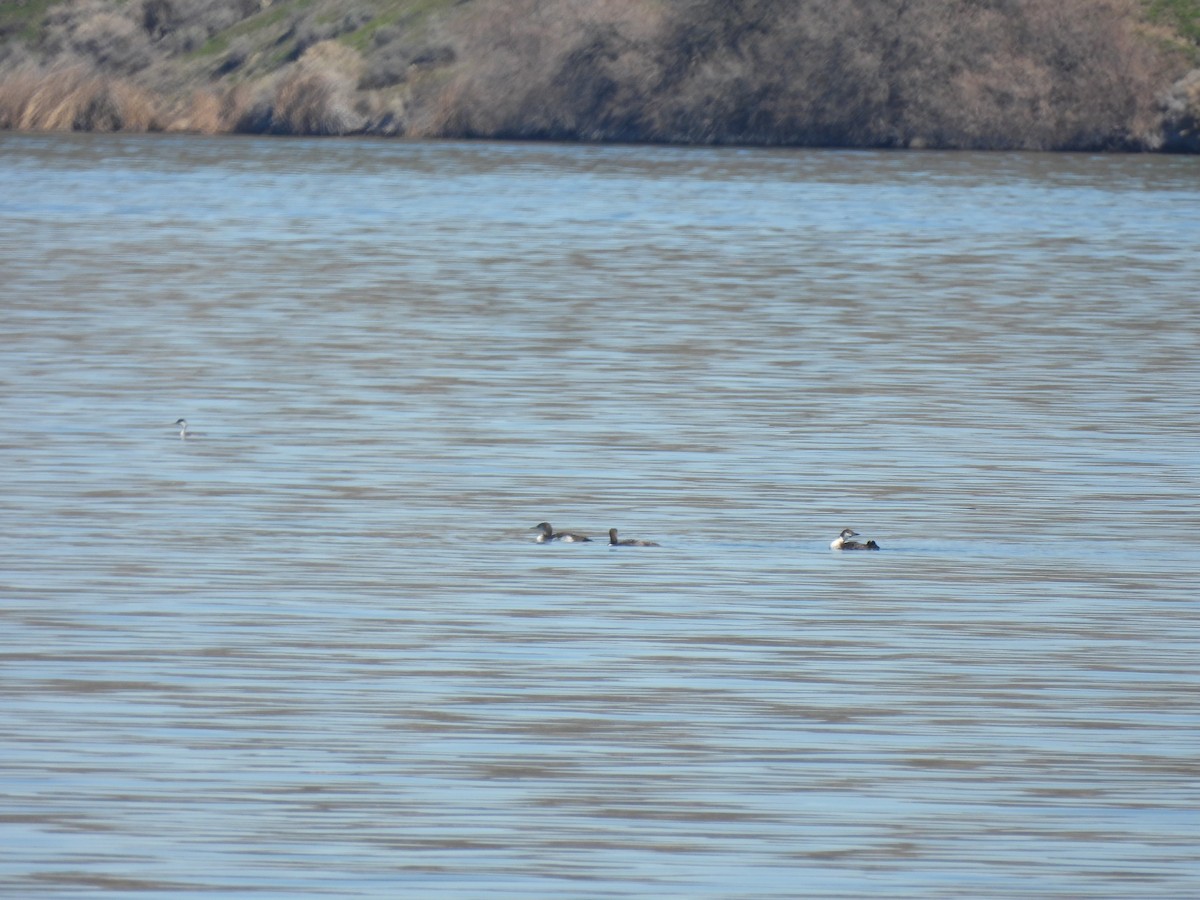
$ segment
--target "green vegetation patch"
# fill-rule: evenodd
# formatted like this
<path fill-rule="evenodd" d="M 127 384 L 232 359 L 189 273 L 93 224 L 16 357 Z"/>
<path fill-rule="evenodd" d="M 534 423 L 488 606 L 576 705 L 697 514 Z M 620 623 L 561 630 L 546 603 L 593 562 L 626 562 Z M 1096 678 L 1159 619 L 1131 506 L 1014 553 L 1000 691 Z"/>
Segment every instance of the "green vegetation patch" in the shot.
<path fill-rule="evenodd" d="M 432 14 L 462 5 L 465 0 L 359 0 L 348 4 L 334 0 L 277 0 L 260 12 L 212 36 L 192 54 L 192 58 L 208 58 L 222 56 L 238 39 L 246 39 L 268 53 L 262 58 L 262 65 L 269 69 L 283 65 L 294 53 L 295 47 L 280 39 L 287 34 L 287 28 L 299 21 L 307 14 L 310 21 L 323 25 L 334 23 L 343 17 L 355 16 L 361 24 L 336 39 L 362 53 L 369 52 L 376 34 L 382 29 L 396 25 L 412 28 L 417 27 Z M 44 0 L 43 5 L 48 5 L 55 0 Z"/>
<path fill-rule="evenodd" d="M 211 37 L 194 55 L 199 57 L 219 55 L 227 51 L 231 42 L 240 37 L 253 35 L 278 24 L 290 16 L 311 6 L 314 0 L 291 0 L 291 2 L 277 3 L 269 7 L 262 12 L 250 17 Z"/>
<path fill-rule="evenodd" d="M 43 22 L 48 8 L 55 4 L 58 0 L 26 0 L 26 2 L 4 2 L 0 0 L 0 37 L 10 35 L 18 37 L 28 42 L 34 41 Z"/>
<path fill-rule="evenodd" d="M 1200 0 L 1148 0 L 1147 13 L 1150 20 L 1156 23 L 1170 26 L 1191 43 L 1200 46 Z"/>
<path fill-rule="evenodd" d="M 361 27 L 341 38 L 344 43 L 361 52 L 368 51 L 376 33 L 385 28 L 400 24 L 413 25 L 431 14 L 460 5 L 463 0 L 399 0 L 399 2 L 388 2 L 375 3 L 378 11 L 372 19 Z"/>

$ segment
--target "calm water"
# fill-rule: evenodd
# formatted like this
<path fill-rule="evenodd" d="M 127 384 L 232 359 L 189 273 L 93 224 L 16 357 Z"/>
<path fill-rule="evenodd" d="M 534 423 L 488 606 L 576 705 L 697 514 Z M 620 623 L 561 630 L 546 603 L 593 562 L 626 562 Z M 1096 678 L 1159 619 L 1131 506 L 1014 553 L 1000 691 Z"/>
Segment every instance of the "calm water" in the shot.
<path fill-rule="evenodd" d="M 0 894 L 16 897 L 913 897 L 1180 897 L 1200 895 L 1200 309 L 1200 160 L 1193 158 L 747 151 L 387 142 L 0 135 Z M 880 541 L 883 553 L 835 554 L 827 544 L 846 525 Z M 532 544 L 539 520 L 597 536 L 592 544 Z M 662 548 L 610 549 L 598 539 L 611 526 Z M 170 424 L 183 415 L 202 436 L 182 442 Z"/>

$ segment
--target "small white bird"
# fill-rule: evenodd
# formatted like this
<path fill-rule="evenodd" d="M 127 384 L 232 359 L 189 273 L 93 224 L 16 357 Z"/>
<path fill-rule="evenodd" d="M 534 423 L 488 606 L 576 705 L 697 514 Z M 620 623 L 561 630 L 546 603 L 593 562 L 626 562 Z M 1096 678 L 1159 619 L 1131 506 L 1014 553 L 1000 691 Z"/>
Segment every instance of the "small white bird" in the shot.
<path fill-rule="evenodd" d="M 173 424 L 180 427 L 179 436 L 181 440 L 186 440 L 200 435 L 201 433 L 189 431 L 189 428 L 186 419 L 180 418 Z"/>

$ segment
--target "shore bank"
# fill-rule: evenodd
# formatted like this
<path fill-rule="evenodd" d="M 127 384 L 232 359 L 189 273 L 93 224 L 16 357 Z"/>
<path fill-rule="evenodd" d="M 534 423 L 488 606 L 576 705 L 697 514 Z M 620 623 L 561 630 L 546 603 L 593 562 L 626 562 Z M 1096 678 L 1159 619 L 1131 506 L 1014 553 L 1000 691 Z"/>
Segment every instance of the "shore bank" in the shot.
<path fill-rule="evenodd" d="M 0 128 L 22 130 L 142 131 L 526 139 L 723 145 L 1026 150 L 1200 152 L 1200 0 L 1133 2 L 1098 0 L 992 0 L 988 2 L 820 0 L 799 4 L 774 0 L 628 0 L 458 0 L 355 0 L 205 0 L 187 4 L 158 0 L 124 3 L 89 0 L 15 5 L 0 13 Z"/>

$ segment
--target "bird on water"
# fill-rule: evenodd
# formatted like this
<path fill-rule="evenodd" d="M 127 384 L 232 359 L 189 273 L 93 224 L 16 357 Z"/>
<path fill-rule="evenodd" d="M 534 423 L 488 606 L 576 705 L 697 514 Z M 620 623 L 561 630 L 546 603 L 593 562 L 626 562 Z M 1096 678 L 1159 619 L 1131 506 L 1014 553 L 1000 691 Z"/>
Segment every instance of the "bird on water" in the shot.
<path fill-rule="evenodd" d="M 537 525 L 533 526 L 531 530 L 537 530 L 541 533 L 535 538 L 535 542 L 541 543 L 554 541 L 569 542 L 591 542 L 590 538 L 581 534 L 566 532 L 554 532 L 550 523 L 546 522 L 542 522 Z"/>
<path fill-rule="evenodd" d="M 197 435 L 198 433 L 189 431 L 189 427 L 186 419 L 180 417 L 173 425 L 180 427 L 179 436 L 181 440 L 186 440 Z"/>
<path fill-rule="evenodd" d="M 655 542 L 632 538 L 618 540 L 618 530 L 615 528 L 610 528 L 608 533 L 610 546 L 627 546 L 656 547 L 661 546 Z"/>
<path fill-rule="evenodd" d="M 861 535 L 849 528 L 844 528 L 838 537 L 833 540 L 830 545 L 830 549 L 835 550 L 880 550 L 879 545 L 872 539 L 865 542 L 850 540 Z"/>

